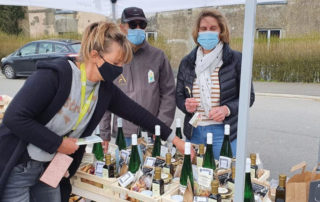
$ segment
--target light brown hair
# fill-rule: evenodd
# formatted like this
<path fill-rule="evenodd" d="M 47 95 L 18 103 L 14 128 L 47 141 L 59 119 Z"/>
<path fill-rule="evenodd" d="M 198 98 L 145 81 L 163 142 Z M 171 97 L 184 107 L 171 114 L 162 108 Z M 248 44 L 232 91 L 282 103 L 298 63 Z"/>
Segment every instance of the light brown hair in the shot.
<path fill-rule="evenodd" d="M 215 18 L 218 22 L 219 28 L 220 26 L 221 33 L 219 34 L 220 38 L 221 41 L 228 44 L 230 39 L 229 33 L 229 29 L 227 23 L 227 21 L 225 17 L 220 11 L 216 10 L 205 10 L 201 12 L 196 20 L 195 25 L 193 29 L 192 35 L 195 43 L 198 45 L 200 45 L 197 41 L 200 25 L 201 20 L 206 17 L 211 17 Z"/>
<path fill-rule="evenodd" d="M 130 62 L 133 56 L 132 53 L 132 49 L 130 43 L 127 39 L 125 35 L 119 30 L 118 26 L 114 23 L 105 21 L 96 22 L 89 25 L 85 30 L 82 38 L 80 54 L 80 60 L 85 61 L 89 60 L 91 51 L 96 50 L 99 54 L 111 52 L 110 47 L 113 42 L 117 42 L 120 46 L 122 50 L 121 60 L 126 64 Z"/>

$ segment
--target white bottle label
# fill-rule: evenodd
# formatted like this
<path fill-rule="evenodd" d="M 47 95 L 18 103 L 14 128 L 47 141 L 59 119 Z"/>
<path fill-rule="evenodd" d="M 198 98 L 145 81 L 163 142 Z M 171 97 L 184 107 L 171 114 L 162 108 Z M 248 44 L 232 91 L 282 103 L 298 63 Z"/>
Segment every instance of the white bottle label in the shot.
<path fill-rule="evenodd" d="M 251 174 L 251 178 L 256 178 L 256 173 L 255 169 L 251 168 L 250 172 Z"/>
<path fill-rule="evenodd" d="M 165 167 L 163 169 L 163 173 L 170 174 L 170 169 Z"/>
<path fill-rule="evenodd" d="M 109 177 L 108 169 L 103 168 L 103 177 L 104 179 L 108 179 Z"/>
<path fill-rule="evenodd" d="M 118 181 L 121 187 L 126 187 L 135 180 L 135 179 L 134 175 L 130 172 L 127 172 L 127 173 L 118 178 Z"/>
<path fill-rule="evenodd" d="M 166 158 L 166 154 L 168 153 L 168 147 L 162 146 L 161 147 L 160 152 L 160 156 L 164 158 Z"/>
<path fill-rule="evenodd" d="M 197 157 L 197 167 L 202 167 L 203 165 L 203 157 Z"/>
<path fill-rule="evenodd" d="M 216 201 L 218 200 L 214 199 L 209 198 L 208 201 L 209 202 L 218 202 Z"/>
<path fill-rule="evenodd" d="M 228 188 L 232 190 L 233 193 L 234 190 L 234 183 L 230 182 L 227 183 Z"/>
<path fill-rule="evenodd" d="M 160 185 L 156 183 L 152 183 L 152 188 L 153 196 L 156 197 L 160 196 Z"/>
<path fill-rule="evenodd" d="M 231 167 L 232 159 L 228 157 L 222 156 L 220 156 L 219 161 L 219 168 L 228 169 L 232 168 Z"/>
<path fill-rule="evenodd" d="M 103 177 L 103 166 L 106 164 L 102 161 L 96 161 L 95 168 L 95 175 L 101 177 Z"/>
<path fill-rule="evenodd" d="M 199 185 L 207 188 L 210 189 L 212 180 L 213 178 L 213 170 L 208 168 L 197 167 L 199 168 L 197 168 L 198 170 L 198 183 Z"/>

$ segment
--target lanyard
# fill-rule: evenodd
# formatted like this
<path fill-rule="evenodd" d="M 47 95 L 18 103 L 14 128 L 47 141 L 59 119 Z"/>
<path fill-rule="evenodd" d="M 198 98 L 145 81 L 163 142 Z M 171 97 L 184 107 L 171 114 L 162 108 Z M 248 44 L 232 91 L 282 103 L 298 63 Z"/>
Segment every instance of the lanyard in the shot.
<path fill-rule="evenodd" d="M 78 126 L 84 117 L 88 110 L 90 106 L 95 89 L 95 86 L 94 88 L 91 92 L 86 101 L 85 101 L 86 83 L 86 75 L 85 66 L 83 63 L 80 65 L 81 77 L 81 102 L 80 111 L 77 122 L 76 123 L 72 130 L 76 130 Z"/>

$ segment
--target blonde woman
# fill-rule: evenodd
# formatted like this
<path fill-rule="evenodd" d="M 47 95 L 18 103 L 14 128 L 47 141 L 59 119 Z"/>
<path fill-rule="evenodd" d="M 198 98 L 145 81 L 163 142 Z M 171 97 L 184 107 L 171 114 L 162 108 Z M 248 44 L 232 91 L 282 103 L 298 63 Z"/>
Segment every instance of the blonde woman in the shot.
<path fill-rule="evenodd" d="M 72 155 L 74 159 L 70 172 L 72 176 L 80 163 L 85 149 L 84 145 L 79 148 L 76 144 L 77 138 L 90 136 L 107 109 L 119 116 L 145 128 L 152 132 L 157 124 L 161 126 L 161 139 L 166 140 L 172 131 L 162 122 L 131 100 L 111 82 L 122 73 L 121 66 L 132 59 L 132 50 L 130 44 L 114 23 L 104 22 L 94 23 L 87 27 L 83 36 L 80 54 L 82 59 L 78 65 L 65 59 L 59 59 L 48 62 L 41 62 L 37 64 L 37 70 L 25 83 L 13 100 L 7 110 L 0 129 L 0 201 L 5 202 L 45 201 L 50 202 L 61 202 L 60 187 L 53 188 L 39 181 L 39 178 L 52 159 L 56 152 Z M 185 142 L 176 138 L 173 142 L 181 152 Z"/>
<path fill-rule="evenodd" d="M 193 32 L 193 39 L 198 46 L 181 60 L 177 77 L 176 96 L 177 107 L 185 113 L 184 128 L 184 134 L 188 140 L 195 144 L 206 144 L 206 136 L 208 132 L 213 133 L 213 152 L 216 159 L 220 158 L 219 157 L 224 135 L 224 124 L 230 124 L 231 128 L 230 134 L 230 138 L 233 156 L 237 155 L 236 154 L 237 122 L 239 103 L 240 76 L 241 72 L 241 53 L 233 50 L 229 46 L 229 31 L 226 18 L 217 10 L 205 10 L 198 15 Z M 200 113 L 201 117 L 198 127 L 194 128 L 188 123 L 195 112 Z M 255 97 L 252 86 L 251 91 L 250 107 L 253 104 Z"/>

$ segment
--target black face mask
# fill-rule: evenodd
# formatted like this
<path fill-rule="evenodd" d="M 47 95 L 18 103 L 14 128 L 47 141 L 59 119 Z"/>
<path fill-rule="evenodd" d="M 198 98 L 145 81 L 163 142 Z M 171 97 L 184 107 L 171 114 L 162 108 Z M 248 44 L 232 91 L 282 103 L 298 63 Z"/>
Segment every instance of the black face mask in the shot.
<path fill-rule="evenodd" d="M 114 78 L 115 79 L 122 73 L 123 69 L 122 67 L 116 66 L 111 64 L 107 62 L 101 57 L 104 61 L 104 64 L 99 68 L 98 69 L 100 73 L 104 80 L 105 81 L 113 82 Z"/>

